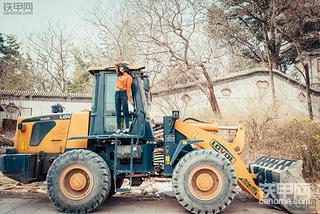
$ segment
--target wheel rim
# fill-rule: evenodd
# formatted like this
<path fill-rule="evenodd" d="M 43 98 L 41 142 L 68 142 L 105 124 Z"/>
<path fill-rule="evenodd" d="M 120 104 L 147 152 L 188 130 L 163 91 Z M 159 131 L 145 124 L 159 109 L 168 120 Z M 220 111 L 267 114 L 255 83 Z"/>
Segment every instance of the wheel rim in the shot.
<path fill-rule="evenodd" d="M 189 189 L 192 194 L 197 198 L 201 200 L 210 200 L 217 196 L 221 191 L 222 187 L 222 182 L 221 175 L 214 167 L 205 165 L 200 165 L 193 169 L 189 175 L 188 182 Z"/>
<path fill-rule="evenodd" d="M 78 164 L 75 164 L 70 166 L 63 170 L 60 177 L 59 181 L 59 185 L 62 192 L 68 199 L 75 200 L 80 200 L 84 198 L 89 195 L 93 188 L 93 176 L 89 169 L 88 168 Z"/>

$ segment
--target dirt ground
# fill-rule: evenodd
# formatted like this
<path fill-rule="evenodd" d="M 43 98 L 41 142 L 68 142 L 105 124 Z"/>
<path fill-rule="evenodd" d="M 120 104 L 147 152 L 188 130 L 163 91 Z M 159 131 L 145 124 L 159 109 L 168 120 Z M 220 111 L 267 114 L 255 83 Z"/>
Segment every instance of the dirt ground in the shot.
<path fill-rule="evenodd" d="M 121 214 L 138 213 L 142 214 L 147 213 L 153 214 L 163 213 L 167 214 L 188 213 L 174 198 L 161 196 L 157 198 L 153 197 L 133 194 L 121 195 L 118 194 L 113 197 L 106 200 L 106 202 L 96 209 L 94 213 L 112 213 Z M 26 199 L 19 197 L 11 197 L 0 195 L 0 213 L 5 214 L 42 214 L 57 213 L 57 212 L 47 197 L 34 198 L 30 199 L 31 198 Z M 254 201 L 244 202 L 235 199 L 228 208 L 223 212 L 226 214 L 253 214 L 257 213 L 262 214 L 285 214 L 286 212 L 273 209 L 265 205 L 261 205 Z"/>
<path fill-rule="evenodd" d="M 113 197 L 109 199 L 94 212 L 96 213 L 173 213 L 187 213 L 181 205 L 176 200 L 173 194 L 170 180 L 166 179 L 157 179 L 153 178 L 145 180 L 141 186 L 133 188 L 132 193 L 118 193 Z M 18 183 L 0 174 L 0 214 L 9 213 L 23 214 L 40 213 L 58 213 L 50 202 L 46 193 L 46 186 L 44 182 L 39 182 L 26 185 Z M 268 206 L 259 204 L 258 202 L 247 196 L 242 194 L 238 194 L 230 206 L 226 210 L 224 213 L 251 213 L 253 214 L 258 212 L 262 214 L 277 214 L 286 213 L 286 212 L 275 210 Z M 124 187 L 129 183 L 125 180 Z"/>

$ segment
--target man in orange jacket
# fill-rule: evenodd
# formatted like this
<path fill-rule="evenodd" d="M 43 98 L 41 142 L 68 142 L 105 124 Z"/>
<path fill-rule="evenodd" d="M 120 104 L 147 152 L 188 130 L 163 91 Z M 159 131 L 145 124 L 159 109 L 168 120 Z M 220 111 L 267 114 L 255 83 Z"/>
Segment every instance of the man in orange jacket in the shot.
<path fill-rule="evenodd" d="M 118 135 L 121 131 L 121 108 L 124 115 L 125 121 L 125 125 L 126 127 L 124 133 L 129 133 L 129 117 L 128 102 L 130 103 L 131 99 L 130 94 L 131 92 L 132 78 L 129 73 L 129 69 L 126 63 L 120 63 L 115 65 L 116 70 L 117 72 L 116 87 L 115 98 L 115 102 L 117 121 L 117 128 L 116 132 Z"/>

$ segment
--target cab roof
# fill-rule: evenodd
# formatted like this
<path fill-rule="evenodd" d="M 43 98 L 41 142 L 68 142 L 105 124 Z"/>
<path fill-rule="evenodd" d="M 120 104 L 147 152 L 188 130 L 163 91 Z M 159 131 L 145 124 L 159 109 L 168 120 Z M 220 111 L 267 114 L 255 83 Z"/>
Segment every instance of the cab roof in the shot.
<path fill-rule="evenodd" d="M 95 73 L 97 73 L 103 71 L 114 71 L 114 72 L 116 71 L 114 66 L 109 66 L 111 67 L 89 67 L 88 70 L 92 75 Z M 139 71 L 145 68 L 144 66 L 128 66 L 129 68 L 129 70 L 134 71 Z"/>

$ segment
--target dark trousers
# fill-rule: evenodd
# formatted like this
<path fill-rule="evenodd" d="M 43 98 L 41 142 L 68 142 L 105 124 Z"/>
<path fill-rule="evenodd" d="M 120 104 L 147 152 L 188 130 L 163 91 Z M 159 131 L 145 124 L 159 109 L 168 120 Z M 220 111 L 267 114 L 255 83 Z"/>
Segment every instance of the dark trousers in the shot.
<path fill-rule="evenodd" d="M 129 128 L 129 116 L 128 105 L 128 101 L 127 92 L 125 91 L 116 91 L 115 94 L 115 103 L 117 122 L 117 128 L 120 129 L 121 127 L 121 107 L 122 109 L 124 115 L 126 128 Z"/>

